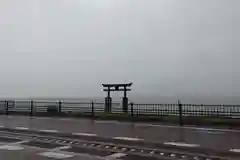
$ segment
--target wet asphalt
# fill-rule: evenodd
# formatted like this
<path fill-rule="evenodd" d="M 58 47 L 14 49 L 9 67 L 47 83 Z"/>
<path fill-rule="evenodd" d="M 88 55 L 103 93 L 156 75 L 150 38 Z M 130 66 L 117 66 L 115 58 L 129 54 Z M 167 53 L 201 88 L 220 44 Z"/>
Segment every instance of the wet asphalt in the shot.
<path fill-rule="evenodd" d="M 185 127 L 187 128 L 156 125 L 148 125 L 136 123 L 124 123 L 113 121 L 96 121 L 85 119 L 73 119 L 51 118 L 32 118 L 21 116 L 8 116 L 2 115 L 0 118 L 0 126 L 11 128 L 20 127 L 25 127 L 30 129 L 45 130 L 56 130 L 60 132 L 77 133 L 90 133 L 97 134 L 97 136 L 110 138 L 115 137 L 133 137 L 143 139 L 147 141 L 162 142 L 178 142 L 192 144 L 196 144 L 204 148 L 209 148 L 219 150 L 240 149 L 240 131 L 205 129 L 207 128 L 198 129 Z"/>
<path fill-rule="evenodd" d="M 39 148 L 35 148 L 26 147 L 25 146 L 23 150 L 16 151 L 12 151 L 0 150 L 0 156 L 2 160 L 49 160 L 58 159 L 56 158 L 55 158 L 43 156 L 41 154 L 45 152 L 48 152 L 48 150 Z M 72 160 L 100 160 L 100 158 L 93 157 L 89 156 L 79 155 L 73 155 L 73 156 L 69 158 L 65 158 L 63 159 Z"/>

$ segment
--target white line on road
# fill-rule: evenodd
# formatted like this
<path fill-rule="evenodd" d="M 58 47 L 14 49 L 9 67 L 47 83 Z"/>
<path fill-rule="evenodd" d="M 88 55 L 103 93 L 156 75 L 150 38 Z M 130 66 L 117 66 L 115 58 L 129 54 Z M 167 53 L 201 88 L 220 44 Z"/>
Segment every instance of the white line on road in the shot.
<path fill-rule="evenodd" d="M 74 155 L 60 153 L 52 152 L 42 152 L 44 153 L 40 153 L 39 155 L 51 158 L 60 159 L 64 159 L 73 157 Z"/>
<path fill-rule="evenodd" d="M 59 150 L 64 149 L 68 149 L 72 147 L 70 146 L 63 146 L 58 148 Z"/>
<path fill-rule="evenodd" d="M 195 130 L 197 131 L 193 131 L 196 132 L 202 133 L 213 134 L 225 134 L 225 132 L 216 131 L 204 130 Z"/>
<path fill-rule="evenodd" d="M 15 127 L 15 129 L 22 130 L 28 130 L 28 128 L 24 127 Z"/>
<path fill-rule="evenodd" d="M 71 119 L 71 118 L 60 118 L 59 120 L 61 120 L 61 121 L 75 121 L 76 119 Z M 58 119 L 57 119 L 58 120 Z"/>
<path fill-rule="evenodd" d="M 56 133 L 60 131 L 55 130 L 38 130 L 41 132 L 45 132 Z"/>
<path fill-rule="evenodd" d="M 68 149 L 72 147 L 69 146 L 60 146 L 62 147 L 57 147 L 49 150 L 46 152 L 41 153 L 37 154 L 39 155 L 51 158 L 60 159 L 64 159 L 73 157 L 75 155 L 71 155 L 67 153 L 66 154 L 64 153 L 58 153 L 62 150 L 60 149 Z"/>
<path fill-rule="evenodd" d="M 70 146 L 60 146 L 62 147 L 58 147 L 48 150 L 52 152 L 57 152 L 61 150 L 62 149 L 68 149 L 72 147 Z"/>
<path fill-rule="evenodd" d="M 106 121 L 102 120 L 95 120 L 97 121 L 93 121 L 97 124 L 118 124 L 120 122 L 116 121 L 110 121 L 104 120 Z"/>
<path fill-rule="evenodd" d="M 83 136 L 97 136 L 97 134 L 85 133 L 72 133 L 72 135 Z"/>
<path fill-rule="evenodd" d="M 0 150 L 8 150 L 13 151 L 22 150 L 25 148 L 18 146 L 4 145 L 2 146 L 0 146 Z"/>
<path fill-rule="evenodd" d="M 4 128 L 4 126 L 0 126 L 0 128 Z"/>
<path fill-rule="evenodd" d="M 140 141 L 144 139 L 142 139 L 129 137 L 113 137 L 113 139 L 123 140 L 134 141 Z"/>
<path fill-rule="evenodd" d="M 235 152 L 240 153 L 240 149 L 230 149 L 231 152 Z"/>
<path fill-rule="evenodd" d="M 10 143 L 7 145 L 17 145 L 29 142 L 30 141 L 20 141 L 16 142 Z"/>
<path fill-rule="evenodd" d="M 24 148 L 20 146 L 19 145 L 23 143 L 30 142 L 28 141 L 19 141 L 17 142 L 16 142 L 5 144 L 1 146 L 0 145 L 0 150 L 5 150 L 14 151 L 23 150 Z"/>
<path fill-rule="evenodd" d="M 185 143 L 171 142 L 166 142 L 163 144 L 167 145 L 171 145 L 185 147 L 198 147 L 201 145 L 197 144 L 189 144 Z"/>
<path fill-rule="evenodd" d="M 80 158 L 85 157 L 89 159 L 93 159 L 106 160 L 105 157 L 103 157 L 92 155 L 85 153 L 78 153 L 70 152 L 62 150 L 59 150 L 59 148 L 64 149 L 65 147 L 65 149 L 69 147 L 70 146 L 59 147 L 45 151 L 47 150 L 40 147 L 26 146 L 23 147 L 26 148 L 32 148 L 37 149 L 35 148 L 40 149 L 44 151 L 40 153 L 38 153 L 38 155 L 43 156 L 49 157 L 50 159 L 49 155 L 50 156 L 54 159 L 65 159 L 70 158 L 70 159 L 75 156 L 77 157 L 80 156 Z M 47 152 L 52 152 L 50 153 L 45 153 Z M 53 153 L 55 154 L 52 154 Z"/>
<path fill-rule="evenodd" d="M 181 126 L 167 125 L 153 124 L 137 123 L 134 125 L 137 127 L 155 127 L 170 128 L 180 128 L 187 129 L 198 130 L 202 130 L 215 131 L 230 132 L 240 132 L 240 130 L 233 129 L 229 129 L 213 128 L 205 128 L 194 126 Z"/>
<path fill-rule="evenodd" d="M 18 142 L 8 143 L 12 145 L 15 144 L 21 144 L 29 142 L 30 141 L 19 141 L 21 142 Z"/>
<path fill-rule="evenodd" d="M 128 154 L 120 153 L 116 153 L 105 157 L 106 159 L 107 160 L 111 160 L 111 159 L 115 160 L 115 159 L 123 157 L 127 155 Z"/>
<path fill-rule="evenodd" d="M 134 123 L 126 122 L 112 121 L 104 120 L 106 121 L 102 120 L 95 120 L 94 123 L 97 124 L 110 124 L 123 125 L 132 125 L 130 126 L 134 125 Z"/>

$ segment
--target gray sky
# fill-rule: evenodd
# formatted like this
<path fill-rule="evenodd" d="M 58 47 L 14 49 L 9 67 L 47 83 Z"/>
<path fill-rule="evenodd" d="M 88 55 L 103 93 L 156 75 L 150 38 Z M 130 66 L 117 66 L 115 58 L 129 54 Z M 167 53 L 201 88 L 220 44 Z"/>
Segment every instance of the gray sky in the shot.
<path fill-rule="evenodd" d="M 0 96 L 4 97 L 69 96 L 79 97 L 102 96 L 101 83 L 122 83 L 134 81 L 132 95 L 139 96 L 159 95 L 164 96 L 178 96 L 182 95 L 191 96 L 240 96 L 240 70 L 240 54 L 240 37 L 240 0 L 234 0 L 19 0 L 2 0 L 0 4 L 0 75 L 1 79 L 0 88 Z"/>

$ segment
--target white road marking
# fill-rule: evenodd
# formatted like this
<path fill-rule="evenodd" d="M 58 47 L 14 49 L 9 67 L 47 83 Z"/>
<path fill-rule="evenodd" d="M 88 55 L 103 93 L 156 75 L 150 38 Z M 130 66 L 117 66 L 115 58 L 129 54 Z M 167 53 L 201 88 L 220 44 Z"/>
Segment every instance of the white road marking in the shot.
<path fill-rule="evenodd" d="M 48 150 L 47 148 L 48 153 L 49 152 L 59 153 L 67 155 L 70 154 L 74 156 L 72 157 L 76 156 L 80 156 L 80 158 L 85 157 L 87 157 L 88 159 L 92 159 L 107 160 L 103 157 L 92 155 L 87 154 L 83 153 L 78 153 L 70 152 L 62 150 L 58 151 L 59 150 L 50 150 L 52 149 Z M 24 148 L 37 149 L 43 151 L 40 153 L 38 155 L 42 153 L 43 152 L 47 152 L 45 151 L 47 150 L 40 147 L 26 146 L 24 146 Z"/>
<path fill-rule="evenodd" d="M 18 137 L 14 136 L 2 135 L 1 137 L 13 139 L 18 139 Z M 5 142 L 5 144 L 6 144 L 6 143 Z"/>
<path fill-rule="evenodd" d="M 172 157 L 173 157 L 177 156 L 174 154 L 169 155 Z"/>
<path fill-rule="evenodd" d="M 198 147 L 201 145 L 195 144 L 189 144 L 185 143 L 171 142 L 166 142 L 163 144 L 168 145 L 180 146 L 185 147 Z"/>
<path fill-rule="evenodd" d="M 62 119 L 58 119 L 56 120 L 67 121 L 75 121 L 77 119 L 64 118 L 60 118 Z"/>
<path fill-rule="evenodd" d="M 34 117 L 37 119 L 50 120 L 54 118 L 48 117 Z"/>
<path fill-rule="evenodd" d="M 235 152 L 240 153 L 240 149 L 230 149 L 231 152 Z"/>
<path fill-rule="evenodd" d="M 72 135 L 83 136 L 97 136 L 97 134 L 85 133 L 72 133 Z"/>
<path fill-rule="evenodd" d="M 28 128 L 24 127 L 15 127 L 15 129 L 22 130 L 28 130 Z"/>
<path fill-rule="evenodd" d="M 61 140 L 57 140 L 56 143 L 61 143 L 63 141 Z"/>
<path fill-rule="evenodd" d="M 180 128 L 187 129 L 198 130 L 202 130 L 215 131 L 230 132 L 240 132 L 240 130 L 232 129 L 228 129 L 212 128 L 201 128 L 193 126 L 180 126 L 166 125 L 150 124 L 137 124 L 135 125 L 136 127 L 139 126 L 139 127 L 144 126 L 158 127 L 167 128 Z"/>
<path fill-rule="evenodd" d="M 4 128 L 4 126 L 0 126 L 0 128 Z"/>
<path fill-rule="evenodd" d="M 158 127 L 152 124 L 145 124 L 137 123 L 133 125 L 136 127 Z"/>
<path fill-rule="evenodd" d="M 193 132 L 197 132 L 210 134 L 225 134 L 225 132 L 216 131 L 212 131 L 205 129 L 207 130 L 197 130 Z"/>
<path fill-rule="evenodd" d="M 124 125 L 133 125 L 134 123 L 123 122 L 115 121 L 111 121 L 105 120 L 107 121 L 101 120 L 95 120 L 94 123 L 99 124 L 111 124 Z"/>
<path fill-rule="evenodd" d="M 0 145 L 0 150 L 8 150 L 13 151 L 21 150 L 25 149 L 19 146 L 5 145 L 1 146 Z"/>
<path fill-rule="evenodd" d="M 55 130 L 38 130 L 41 132 L 45 132 L 56 133 L 60 131 Z"/>
<path fill-rule="evenodd" d="M 113 139 L 123 140 L 134 141 L 140 141 L 144 139 L 142 139 L 129 137 L 113 137 Z"/>
<path fill-rule="evenodd" d="M 127 155 L 128 154 L 120 153 L 116 153 L 105 157 L 106 159 L 107 160 L 111 160 L 111 159 L 115 160 L 115 159 L 123 157 Z"/>
<path fill-rule="evenodd" d="M 64 159 L 73 157 L 74 155 L 60 153 L 52 152 L 42 152 L 44 153 L 40 153 L 39 155 L 51 158 L 60 159 Z"/>
<path fill-rule="evenodd" d="M 20 141 L 16 142 L 10 143 L 7 145 L 16 145 L 29 142 L 30 141 Z"/>
<path fill-rule="evenodd" d="M 60 152 L 62 150 L 71 148 L 71 146 L 60 146 L 62 147 L 58 147 L 48 150 L 48 152 Z"/>
<path fill-rule="evenodd" d="M 68 146 L 62 146 L 64 147 L 59 147 L 60 151 L 62 149 L 68 149 L 72 147 Z"/>
<path fill-rule="evenodd" d="M 106 121 L 102 120 L 93 121 L 96 122 L 94 123 L 105 124 L 110 124 L 108 123 L 112 124 L 115 124 L 119 122 L 115 121 Z"/>

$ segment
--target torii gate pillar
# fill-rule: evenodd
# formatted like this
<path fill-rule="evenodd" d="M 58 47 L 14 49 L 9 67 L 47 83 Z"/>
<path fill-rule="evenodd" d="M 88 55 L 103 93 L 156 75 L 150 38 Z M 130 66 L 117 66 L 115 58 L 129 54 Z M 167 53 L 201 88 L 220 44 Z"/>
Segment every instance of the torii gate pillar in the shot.
<path fill-rule="evenodd" d="M 104 87 L 103 91 L 107 91 L 107 97 L 105 99 L 105 112 L 111 112 L 112 106 L 112 99 L 110 95 L 110 92 L 113 91 L 124 91 L 124 96 L 122 100 L 122 111 L 125 113 L 129 112 L 128 111 L 128 102 L 127 91 L 131 91 L 131 89 L 127 87 L 131 87 L 132 85 L 132 83 L 127 83 L 129 84 L 102 84 L 103 88 Z"/>

